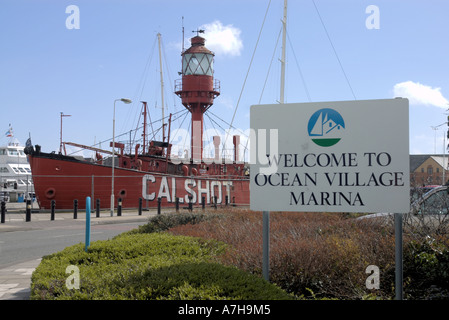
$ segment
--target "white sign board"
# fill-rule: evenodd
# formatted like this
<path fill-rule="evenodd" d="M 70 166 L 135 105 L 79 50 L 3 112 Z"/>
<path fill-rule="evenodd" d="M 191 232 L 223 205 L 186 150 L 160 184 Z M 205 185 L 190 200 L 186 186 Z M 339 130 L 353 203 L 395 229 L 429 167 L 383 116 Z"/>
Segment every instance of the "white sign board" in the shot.
<path fill-rule="evenodd" d="M 383 212 L 408 213 L 410 208 L 409 157 L 409 103 L 407 99 L 392 99 L 281 104 L 251 106 L 250 117 L 251 134 L 250 141 L 250 206 L 251 210 L 272 211 L 335 212 Z"/>

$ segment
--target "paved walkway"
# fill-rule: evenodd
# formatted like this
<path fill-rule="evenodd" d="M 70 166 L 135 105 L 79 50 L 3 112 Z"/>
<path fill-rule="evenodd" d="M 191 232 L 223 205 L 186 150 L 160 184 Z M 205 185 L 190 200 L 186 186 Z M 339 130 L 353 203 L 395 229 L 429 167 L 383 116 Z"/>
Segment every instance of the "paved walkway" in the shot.
<path fill-rule="evenodd" d="M 0 300 L 29 300 L 31 292 L 30 284 L 31 278 L 32 273 L 39 264 L 42 259 L 33 260 L 14 265 L 6 268 L 0 269 Z"/>

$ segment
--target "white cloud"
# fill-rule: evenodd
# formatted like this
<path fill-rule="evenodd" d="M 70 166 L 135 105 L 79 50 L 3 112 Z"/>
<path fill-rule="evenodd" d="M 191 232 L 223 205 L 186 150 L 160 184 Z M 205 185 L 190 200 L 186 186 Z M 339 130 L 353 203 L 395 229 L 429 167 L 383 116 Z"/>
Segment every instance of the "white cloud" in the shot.
<path fill-rule="evenodd" d="M 408 98 L 411 104 L 425 105 L 430 106 L 434 106 L 446 109 L 449 107 L 449 101 L 443 96 L 441 92 L 441 88 L 433 88 L 429 86 L 417 82 L 409 81 L 399 83 L 394 86 L 394 96 L 399 97 Z"/>
<path fill-rule="evenodd" d="M 240 37 L 241 30 L 237 28 L 232 25 L 228 25 L 224 26 L 220 21 L 216 20 L 214 22 L 200 26 L 199 29 L 205 30 L 205 33 L 201 35 L 206 39 L 206 47 L 217 54 L 223 55 L 238 56 L 240 55 L 243 48 L 243 43 Z"/>

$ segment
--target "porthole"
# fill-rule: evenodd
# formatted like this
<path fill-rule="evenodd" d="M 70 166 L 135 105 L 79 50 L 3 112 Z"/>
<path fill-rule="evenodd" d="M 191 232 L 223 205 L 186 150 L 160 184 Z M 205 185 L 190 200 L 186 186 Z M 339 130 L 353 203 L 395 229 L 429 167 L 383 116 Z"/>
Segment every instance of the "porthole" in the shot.
<path fill-rule="evenodd" d="M 55 189 L 53 188 L 49 188 L 45 191 L 45 195 L 47 199 L 53 199 L 55 196 Z"/>

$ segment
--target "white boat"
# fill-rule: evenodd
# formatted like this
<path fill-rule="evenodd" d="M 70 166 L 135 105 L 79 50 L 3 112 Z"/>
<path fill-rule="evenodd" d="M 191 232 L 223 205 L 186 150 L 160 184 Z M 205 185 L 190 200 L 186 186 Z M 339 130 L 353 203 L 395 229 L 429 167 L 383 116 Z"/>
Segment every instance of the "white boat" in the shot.
<path fill-rule="evenodd" d="M 34 186 L 32 180 L 31 169 L 27 157 L 24 152 L 25 147 L 21 145 L 19 141 L 13 137 L 11 127 L 7 133 L 7 136 L 11 138 L 6 145 L 0 147 L 0 201 L 21 202 L 25 201 L 27 199 L 34 199 Z"/>

